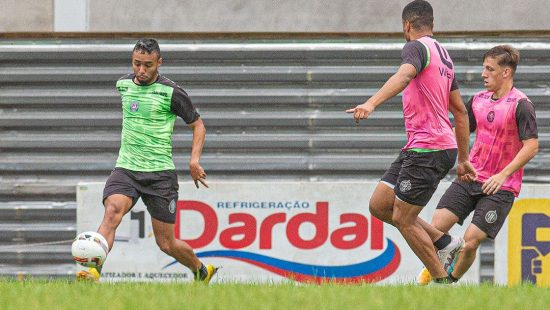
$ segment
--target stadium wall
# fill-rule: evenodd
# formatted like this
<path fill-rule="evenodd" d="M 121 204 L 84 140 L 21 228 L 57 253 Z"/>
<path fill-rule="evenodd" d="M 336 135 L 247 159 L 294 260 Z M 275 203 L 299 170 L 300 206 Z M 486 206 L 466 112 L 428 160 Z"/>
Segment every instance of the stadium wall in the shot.
<path fill-rule="evenodd" d="M 38 1 L 23 0 L 21 1 L 3 1 L 0 13 L 0 32 L 75 31 L 108 32 L 367 32 L 384 33 L 401 31 L 401 10 L 410 0 L 391 1 L 379 0 L 338 0 L 332 1 L 318 0 L 304 1 L 282 0 L 277 1 L 265 0 L 230 0 L 226 1 L 206 0 L 189 0 L 185 1 L 171 0 L 158 1 L 140 0 L 122 0 L 118 1 L 104 0 L 52 0 Z M 435 30 L 440 31 L 489 31 L 550 30 L 550 21 L 547 17 L 547 0 L 524 1 L 498 0 L 479 1 L 475 0 L 453 1 L 432 1 L 435 17 Z"/>

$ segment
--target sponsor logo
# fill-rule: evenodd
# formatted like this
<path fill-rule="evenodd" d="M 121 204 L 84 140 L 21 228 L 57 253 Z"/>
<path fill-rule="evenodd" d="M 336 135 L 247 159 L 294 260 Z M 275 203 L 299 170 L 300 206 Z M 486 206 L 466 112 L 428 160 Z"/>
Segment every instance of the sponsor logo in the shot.
<path fill-rule="evenodd" d="M 495 113 L 494 111 L 490 111 L 487 115 L 487 121 L 491 123 L 493 122 L 495 117 Z"/>
<path fill-rule="evenodd" d="M 495 223 L 495 222 L 497 219 L 497 212 L 493 210 L 488 212 L 487 212 L 485 216 L 485 221 L 490 224 Z"/>
<path fill-rule="evenodd" d="M 249 206 L 257 203 L 249 203 L 244 208 L 242 202 L 238 202 L 238 209 L 226 208 L 226 202 L 215 204 L 225 212 L 217 212 L 211 205 L 198 201 L 177 201 L 176 206 L 175 238 L 186 241 L 195 250 L 198 257 L 216 257 L 230 259 L 253 265 L 280 276 L 300 282 L 322 283 L 327 281 L 341 283 L 378 282 L 392 275 L 400 265 L 401 255 L 399 249 L 393 241 L 384 237 L 383 223 L 374 217 L 369 218 L 359 213 L 341 213 L 334 219 L 334 214 L 329 214 L 329 202 L 306 203 L 302 202 L 265 202 L 263 210 Z M 276 257 L 292 248 L 299 254 L 291 257 L 308 257 L 315 261 L 315 255 L 307 254 L 317 249 L 326 250 L 333 254 L 343 251 L 341 255 L 351 256 L 354 249 L 367 249 L 371 255 L 370 259 L 359 257 L 361 261 L 350 264 L 337 264 L 331 265 L 308 263 L 301 259 L 299 261 L 289 260 L 289 256 Z M 181 229 L 188 226 L 184 221 L 189 212 L 202 218 L 204 224 L 200 230 L 191 236 L 182 234 Z M 315 227 L 308 236 L 304 236 L 303 231 Z M 178 263 L 174 261 L 166 265 L 163 269 Z M 269 214 L 263 217 L 258 214 Z M 263 205 L 258 201 L 257 206 Z M 308 209 L 303 208 L 307 203 Z"/>
<path fill-rule="evenodd" d="M 130 110 L 133 112 L 137 112 L 139 108 L 139 104 L 138 101 L 132 101 L 130 106 Z"/>
<path fill-rule="evenodd" d="M 152 90 L 152 94 L 161 95 L 159 96 L 167 97 L 168 95 L 168 93 L 166 92 L 158 91 L 154 90 L 153 92 Z"/>
<path fill-rule="evenodd" d="M 399 185 L 400 191 L 402 192 L 406 192 L 410 190 L 411 190 L 412 186 L 410 180 L 402 180 Z"/>

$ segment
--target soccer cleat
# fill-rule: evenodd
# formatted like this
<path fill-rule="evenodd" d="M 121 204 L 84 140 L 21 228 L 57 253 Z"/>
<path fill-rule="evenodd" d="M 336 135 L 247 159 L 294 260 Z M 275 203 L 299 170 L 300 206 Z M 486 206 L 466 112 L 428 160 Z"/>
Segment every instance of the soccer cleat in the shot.
<path fill-rule="evenodd" d="M 76 275 L 76 280 L 79 281 L 99 282 L 100 274 L 96 268 L 91 267 L 87 269 L 89 270 L 82 270 L 77 272 Z"/>
<path fill-rule="evenodd" d="M 198 282 L 202 282 L 206 284 L 207 284 L 211 281 L 212 277 L 216 274 L 219 268 L 209 264 L 208 264 L 206 265 L 205 265 L 207 272 L 207 276 L 203 279 L 197 279 Z"/>
<path fill-rule="evenodd" d="M 461 252 L 465 245 L 465 240 L 461 237 L 452 237 L 451 243 L 444 248 L 438 251 L 437 252 L 438 257 L 444 268 L 446 272 L 450 274 L 454 269 L 457 260 Z"/>
<path fill-rule="evenodd" d="M 432 283 L 432 277 L 430 273 L 427 268 L 423 267 L 423 268 L 417 277 L 417 284 L 422 286 L 430 284 L 431 281 Z"/>

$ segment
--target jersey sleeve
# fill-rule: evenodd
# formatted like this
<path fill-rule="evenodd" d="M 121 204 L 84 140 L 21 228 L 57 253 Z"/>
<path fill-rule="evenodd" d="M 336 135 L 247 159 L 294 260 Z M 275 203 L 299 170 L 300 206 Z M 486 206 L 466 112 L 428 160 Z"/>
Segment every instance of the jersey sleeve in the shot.
<path fill-rule="evenodd" d="M 477 127 L 475 116 L 473 112 L 472 106 L 474 97 L 472 96 L 469 100 L 465 105 L 465 106 L 467 110 L 469 121 L 469 125 L 470 133 L 476 131 Z"/>
<path fill-rule="evenodd" d="M 174 88 L 173 93 L 171 101 L 171 109 L 170 107 L 171 112 L 182 118 L 187 125 L 194 122 L 201 117 L 193 105 L 188 95 L 184 90 L 178 86 Z"/>
<path fill-rule="evenodd" d="M 453 79 L 451 85 L 450 91 L 453 91 L 459 89 L 459 87 L 458 83 L 455 76 L 454 78 L 453 76 Z"/>
<path fill-rule="evenodd" d="M 402 59 L 401 64 L 409 64 L 413 65 L 416 69 L 416 73 L 417 75 L 426 67 L 427 63 L 427 57 L 428 59 L 426 48 L 420 41 L 414 40 L 406 43 L 403 48 L 401 52 L 401 57 Z"/>
<path fill-rule="evenodd" d="M 536 118 L 535 109 L 533 103 L 529 99 L 526 98 L 519 100 L 516 109 L 516 122 L 518 129 L 518 133 L 521 141 L 533 138 L 538 138 L 538 131 L 536 122 Z"/>

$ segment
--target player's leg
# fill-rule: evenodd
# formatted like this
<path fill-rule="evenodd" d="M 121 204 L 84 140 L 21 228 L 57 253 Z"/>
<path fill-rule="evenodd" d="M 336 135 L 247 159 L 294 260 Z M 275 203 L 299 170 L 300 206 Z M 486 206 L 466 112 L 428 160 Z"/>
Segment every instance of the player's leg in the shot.
<path fill-rule="evenodd" d="M 97 232 L 104 236 L 109 245 L 109 250 L 113 247 L 115 232 L 121 222 L 124 215 L 129 212 L 139 197 L 138 189 L 139 185 L 135 180 L 136 176 L 136 172 L 120 168 L 115 168 L 111 173 L 106 183 L 103 193 L 104 216 Z"/>
<path fill-rule="evenodd" d="M 452 269 L 450 274 L 455 281 L 461 278 L 466 271 L 470 268 L 476 257 L 477 250 L 480 244 L 483 240 L 487 238 L 487 234 L 480 229 L 474 224 L 470 224 L 467 229 L 465 233 L 464 238 L 466 242 L 461 254 L 458 258 Z"/>
<path fill-rule="evenodd" d="M 176 239 L 174 235 L 174 223 L 167 223 L 152 217 L 152 225 L 156 242 L 159 247 L 163 252 L 177 260 L 178 262 L 187 267 L 193 272 L 195 279 L 208 283 L 211 279 L 213 275 L 217 272 L 217 268 L 211 265 L 204 265 L 198 258 L 191 247 L 184 241 Z"/>
<path fill-rule="evenodd" d="M 396 197 L 392 219 L 395 225 L 400 231 L 410 246 L 434 277 L 435 282 L 449 281 L 447 272 L 440 262 L 440 258 L 436 254 L 436 250 L 432 242 L 444 243 L 448 245 L 454 245 L 452 238 L 422 220 L 418 216 L 423 207 L 427 205 L 442 178 L 446 175 L 454 163 L 456 156 L 456 150 L 449 150 L 445 151 L 425 152 L 408 152 L 401 169 L 395 189 Z M 462 246 L 461 237 L 460 242 L 456 242 L 456 246 Z"/>
<path fill-rule="evenodd" d="M 369 202 L 369 209 L 371 214 L 377 218 L 389 224 L 393 225 L 392 219 L 394 200 L 395 202 L 395 194 L 393 189 L 388 183 L 381 181 L 377 185 L 373 193 Z"/>
<path fill-rule="evenodd" d="M 395 202 L 395 195 L 394 188 L 397 181 L 403 160 L 405 157 L 405 152 L 402 151 L 390 166 L 389 168 L 382 177 L 371 196 L 369 203 L 369 210 L 372 215 L 386 223 L 393 225 L 392 219 L 394 200 Z"/>
<path fill-rule="evenodd" d="M 129 212 L 132 207 L 134 203 L 132 198 L 121 194 L 113 194 L 104 199 L 104 206 L 105 210 L 103 219 L 97 231 L 106 239 L 109 245 L 110 250 L 113 246 L 115 236 L 115 232 L 117 228 L 120 224 L 124 215 Z"/>
<path fill-rule="evenodd" d="M 110 250 L 113 246 L 114 242 L 115 232 L 121 222 L 123 217 L 132 207 L 139 196 L 135 188 L 131 172 L 124 169 L 115 168 L 112 172 L 107 181 L 103 193 L 104 217 L 97 231 L 100 234 L 106 239 Z M 76 275 L 77 280 L 82 281 L 98 281 L 100 277 L 102 265 L 96 268 L 89 268 L 85 270 L 78 271 Z"/>
<path fill-rule="evenodd" d="M 468 228 L 465 235 L 466 243 L 464 250 L 458 259 L 454 267 L 451 271 L 451 276 L 457 280 L 467 271 L 475 259 L 477 251 L 481 242 L 487 238 L 494 239 L 502 227 L 512 207 L 515 198 L 512 192 L 501 190 L 494 194 L 490 195 L 482 194 L 480 182 L 472 185 L 478 193 L 484 195 L 477 202 L 471 224 Z"/>
<path fill-rule="evenodd" d="M 152 225 L 156 242 L 161 250 L 172 257 L 192 271 L 196 279 L 208 283 L 212 277 L 217 272 L 217 268 L 211 265 L 204 265 L 198 258 L 191 247 L 185 242 L 175 238 L 176 204 L 179 186 L 177 180 L 177 174 L 173 171 L 163 171 L 150 174 L 146 174 L 144 180 L 148 181 L 141 184 L 142 199 L 152 217 Z"/>
<path fill-rule="evenodd" d="M 435 279 L 443 279 L 447 278 L 447 272 L 445 271 L 440 263 L 430 237 L 426 231 L 422 226 L 417 219 L 422 207 L 420 206 L 410 204 L 397 198 L 394 205 L 392 221 L 399 230 L 413 251 L 426 267 Z"/>
<path fill-rule="evenodd" d="M 473 211 L 476 201 L 476 197 L 469 192 L 471 186 L 470 183 L 465 183 L 455 180 L 447 189 L 440 200 L 432 218 L 432 224 L 434 228 L 446 233 L 451 229 L 454 224 L 458 223 L 462 225 L 465 218 Z M 439 239 L 432 239 L 439 258 L 444 267 L 447 272 L 452 268 L 459 258 L 465 242 L 463 238 L 452 237 L 449 243 L 449 238 L 445 236 Z M 428 270 L 424 267 L 416 278 L 419 285 L 425 285 L 431 282 L 432 278 Z"/>

